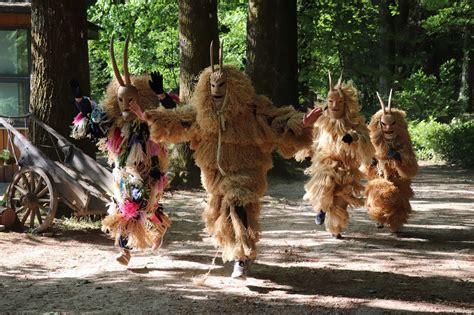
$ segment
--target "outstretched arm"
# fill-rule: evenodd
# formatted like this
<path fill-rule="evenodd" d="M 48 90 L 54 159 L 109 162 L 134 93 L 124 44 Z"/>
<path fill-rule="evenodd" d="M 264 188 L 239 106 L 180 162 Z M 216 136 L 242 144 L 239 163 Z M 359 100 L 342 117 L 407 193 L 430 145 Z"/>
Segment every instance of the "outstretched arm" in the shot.
<path fill-rule="evenodd" d="M 146 111 L 141 117 L 147 122 L 150 128 L 150 135 L 153 141 L 157 142 L 163 142 L 176 143 L 190 140 L 192 136 L 192 126 L 195 122 L 196 118 L 196 113 L 194 107 L 190 105 L 183 105 L 173 109 L 166 109 L 160 108 Z"/>
<path fill-rule="evenodd" d="M 321 109 L 315 109 L 307 114 L 295 110 L 292 106 L 288 106 L 279 108 L 267 106 L 264 111 L 270 126 L 277 135 L 277 145 L 282 154 L 285 158 L 290 158 L 298 151 L 302 149 L 307 148 L 311 145 L 313 136 L 312 133 L 314 123 L 321 114 Z"/>

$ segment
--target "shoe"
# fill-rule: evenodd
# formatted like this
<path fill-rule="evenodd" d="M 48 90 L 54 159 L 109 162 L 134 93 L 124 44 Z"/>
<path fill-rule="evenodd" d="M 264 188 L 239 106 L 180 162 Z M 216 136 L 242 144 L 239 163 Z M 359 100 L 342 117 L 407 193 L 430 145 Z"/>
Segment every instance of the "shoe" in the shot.
<path fill-rule="evenodd" d="M 339 233 L 337 234 L 333 234 L 332 237 L 334 239 L 342 239 L 342 235 Z"/>
<path fill-rule="evenodd" d="M 384 224 L 382 223 L 376 223 L 376 227 L 379 229 L 380 229 L 384 228 Z"/>
<path fill-rule="evenodd" d="M 315 218 L 315 222 L 317 225 L 321 225 L 324 224 L 325 218 L 326 213 L 324 211 L 320 210 L 320 211 Z"/>
<path fill-rule="evenodd" d="M 127 266 L 128 265 L 131 258 L 131 256 L 130 251 L 126 249 L 122 249 L 121 253 L 116 257 L 116 261 L 125 266 Z"/>
<path fill-rule="evenodd" d="M 231 276 L 233 278 L 242 278 L 242 279 L 246 278 L 245 270 L 246 271 L 245 261 L 239 260 L 235 260 L 234 268 L 233 272 Z"/>

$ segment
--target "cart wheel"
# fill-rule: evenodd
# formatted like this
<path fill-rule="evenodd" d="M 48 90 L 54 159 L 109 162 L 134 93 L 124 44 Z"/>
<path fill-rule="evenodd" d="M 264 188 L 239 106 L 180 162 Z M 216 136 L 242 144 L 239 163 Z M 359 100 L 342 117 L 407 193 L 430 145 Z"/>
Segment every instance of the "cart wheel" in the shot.
<path fill-rule="evenodd" d="M 15 176 L 8 190 L 8 199 L 9 205 L 17 214 L 24 227 L 28 223 L 30 228 L 35 233 L 43 232 L 51 225 L 55 217 L 58 202 L 56 192 L 48 175 L 42 169 L 35 167 L 22 168 Z"/>

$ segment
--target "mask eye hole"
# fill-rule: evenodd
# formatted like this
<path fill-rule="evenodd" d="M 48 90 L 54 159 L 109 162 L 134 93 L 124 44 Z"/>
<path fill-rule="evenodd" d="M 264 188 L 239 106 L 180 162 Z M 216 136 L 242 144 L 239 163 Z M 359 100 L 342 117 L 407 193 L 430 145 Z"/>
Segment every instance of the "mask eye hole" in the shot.
<path fill-rule="evenodd" d="M 211 84 L 211 87 L 215 88 L 215 84 Z"/>
<path fill-rule="evenodd" d="M 219 84 L 219 87 L 221 87 L 226 83 L 224 82 L 223 82 Z"/>
<path fill-rule="evenodd" d="M 381 125 L 383 126 L 387 126 L 386 125 L 385 123 L 381 121 Z"/>
<path fill-rule="evenodd" d="M 119 102 L 122 102 L 124 100 L 120 97 L 118 98 Z"/>
<path fill-rule="evenodd" d="M 392 126 L 395 125 L 396 122 L 395 121 L 391 123 Z"/>
<path fill-rule="evenodd" d="M 128 102 L 130 102 L 134 99 L 132 98 L 130 98 L 129 97 Z"/>

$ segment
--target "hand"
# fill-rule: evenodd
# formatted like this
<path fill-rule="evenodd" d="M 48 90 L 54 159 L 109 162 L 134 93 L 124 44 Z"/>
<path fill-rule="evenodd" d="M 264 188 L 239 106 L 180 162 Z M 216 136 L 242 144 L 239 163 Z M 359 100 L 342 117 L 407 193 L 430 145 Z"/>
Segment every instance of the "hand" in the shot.
<path fill-rule="evenodd" d="M 87 97 L 83 97 L 78 103 L 76 100 L 76 106 L 79 110 L 81 112 L 85 115 L 86 115 L 92 112 L 92 105 L 90 101 Z"/>
<path fill-rule="evenodd" d="M 137 117 L 143 120 L 146 120 L 143 118 L 144 114 L 143 111 L 140 105 L 134 100 L 133 100 L 129 103 L 129 107 L 131 111 L 137 115 Z"/>
<path fill-rule="evenodd" d="M 388 158 L 393 159 L 400 161 L 402 160 L 401 158 L 401 154 L 398 152 L 394 150 L 390 149 L 387 154 Z"/>
<path fill-rule="evenodd" d="M 322 114 L 322 109 L 320 108 L 315 108 L 312 110 L 304 116 L 303 120 L 303 124 L 306 126 L 308 126 L 313 125 Z"/>
<path fill-rule="evenodd" d="M 352 136 L 348 133 L 349 134 L 345 134 L 342 138 L 342 141 L 350 145 L 354 140 Z"/>
<path fill-rule="evenodd" d="M 82 98 L 83 95 L 78 81 L 74 79 L 71 79 L 69 82 L 70 85 L 72 89 L 73 94 L 75 98 Z"/>
<path fill-rule="evenodd" d="M 158 95 L 162 94 L 164 93 L 163 84 L 163 76 L 159 73 L 161 72 L 155 71 L 157 72 L 151 72 L 150 77 L 151 75 L 151 80 L 149 80 L 149 85 L 152 90 Z"/>

